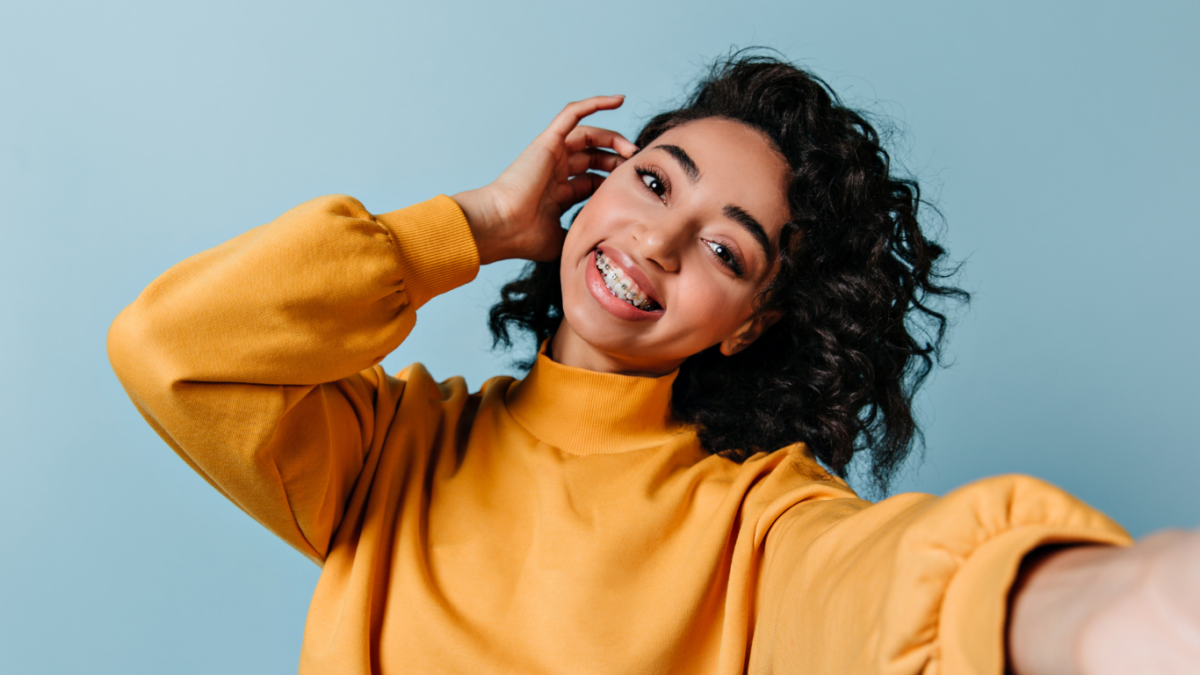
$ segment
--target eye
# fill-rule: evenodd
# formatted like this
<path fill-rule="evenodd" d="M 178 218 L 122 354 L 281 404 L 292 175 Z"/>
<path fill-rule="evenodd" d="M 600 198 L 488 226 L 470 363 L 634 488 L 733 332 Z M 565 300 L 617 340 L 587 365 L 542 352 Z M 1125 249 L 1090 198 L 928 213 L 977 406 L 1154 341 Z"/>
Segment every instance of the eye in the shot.
<path fill-rule="evenodd" d="M 741 277 L 743 273 L 743 269 L 741 263 L 734 252 L 729 248 L 719 242 L 704 240 L 704 243 L 709 247 L 713 254 L 720 262 L 728 267 L 736 276 Z"/>
<path fill-rule="evenodd" d="M 652 191 L 659 195 L 663 194 L 662 186 L 656 177 L 651 174 L 647 173 L 642 178 L 643 183 Z"/>
<path fill-rule="evenodd" d="M 665 196 L 668 191 L 668 185 L 665 179 L 654 169 L 647 167 L 638 167 L 635 170 L 644 187 L 661 199 Z"/>

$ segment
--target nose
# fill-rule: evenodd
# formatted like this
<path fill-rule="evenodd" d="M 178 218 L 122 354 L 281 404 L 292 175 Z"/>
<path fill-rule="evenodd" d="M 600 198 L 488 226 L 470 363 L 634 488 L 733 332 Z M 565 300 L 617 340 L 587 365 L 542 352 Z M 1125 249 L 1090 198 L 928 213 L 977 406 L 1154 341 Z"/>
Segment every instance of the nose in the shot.
<path fill-rule="evenodd" d="M 684 242 L 690 238 L 690 229 L 684 221 L 677 219 L 664 219 L 656 222 L 645 221 L 633 231 L 633 237 L 638 246 L 638 253 L 646 260 L 654 263 L 667 272 L 678 272 Z"/>

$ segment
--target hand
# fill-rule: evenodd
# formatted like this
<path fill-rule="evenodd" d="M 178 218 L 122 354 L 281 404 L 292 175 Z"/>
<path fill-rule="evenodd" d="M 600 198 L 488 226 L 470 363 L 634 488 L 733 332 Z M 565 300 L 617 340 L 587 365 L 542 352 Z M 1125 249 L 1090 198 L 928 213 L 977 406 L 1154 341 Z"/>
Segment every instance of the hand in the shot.
<path fill-rule="evenodd" d="M 578 125 L 581 120 L 594 112 L 618 108 L 623 102 L 624 96 L 602 96 L 568 104 L 549 125 L 494 182 L 485 187 L 457 194 L 452 197 L 462 208 L 476 241 L 482 264 L 513 258 L 541 261 L 553 260 L 560 255 L 565 233 L 560 223 L 561 216 L 572 206 L 590 197 L 605 178 L 588 170 L 611 172 L 638 149 L 620 134 L 609 130 Z"/>
<path fill-rule="evenodd" d="M 1009 633 L 1009 648 L 1013 671 L 1018 675 L 1178 675 L 1200 673 L 1200 532 L 1167 531 L 1150 537 L 1129 548 L 1083 547 L 1060 550 L 1032 564 L 1015 591 Z"/>

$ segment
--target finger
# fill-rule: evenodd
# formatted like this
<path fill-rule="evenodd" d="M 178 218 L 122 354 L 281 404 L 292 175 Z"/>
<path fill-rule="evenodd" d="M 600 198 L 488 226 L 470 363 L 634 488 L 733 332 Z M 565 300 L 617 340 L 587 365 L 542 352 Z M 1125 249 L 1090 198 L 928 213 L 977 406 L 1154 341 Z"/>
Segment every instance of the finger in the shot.
<path fill-rule="evenodd" d="M 622 156 L 628 158 L 638 151 L 637 147 L 618 132 L 607 129 L 581 125 L 572 130 L 566 138 L 565 145 L 570 153 L 591 147 L 612 149 Z"/>
<path fill-rule="evenodd" d="M 603 182 L 606 177 L 593 173 L 586 173 L 571 178 L 565 183 L 559 183 L 556 193 L 556 199 L 564 210 L 590 197 Z"/>
<path fill-rule="evenodd" d="M 560 177 L 564 179 L 584 173 L 589 170 L 605 172 L 610 172 L 626 160 L 619 155 L 602 149 L 591 148 L 586 150 L 575 152 L 569 155 L 566 162 L 565 174 Z"/>
<path fill-rule="evenodd" d="M 574 129 L 583 118 L 601 110 L 610 110 L 620 107 L 624 100 L 624 95 L 592 97 L 584 100 L 570 103 L 555 117 L 545 132 L 563 139 Z"/>

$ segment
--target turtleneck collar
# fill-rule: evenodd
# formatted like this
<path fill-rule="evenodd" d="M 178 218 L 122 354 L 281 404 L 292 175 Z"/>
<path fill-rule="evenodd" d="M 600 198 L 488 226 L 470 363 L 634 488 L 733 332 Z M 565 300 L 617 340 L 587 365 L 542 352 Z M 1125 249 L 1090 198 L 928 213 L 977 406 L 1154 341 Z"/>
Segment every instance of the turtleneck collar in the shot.
<path fill-rule="evenodd" d="M 564 365 L 550 359 L 543 344 L 533 368 L 523 380 L 514 382 L 506 394 L 507 408 L 514 419 L 537 438 L 568 453 L 579 455 L 610 454 L 659 445 L 669 437 L 684 431 L 688 427 L 671 419 L 670 408 L 672 386 L 678 371 L 659 377 L 640 377 L 597 372 Z"/>

